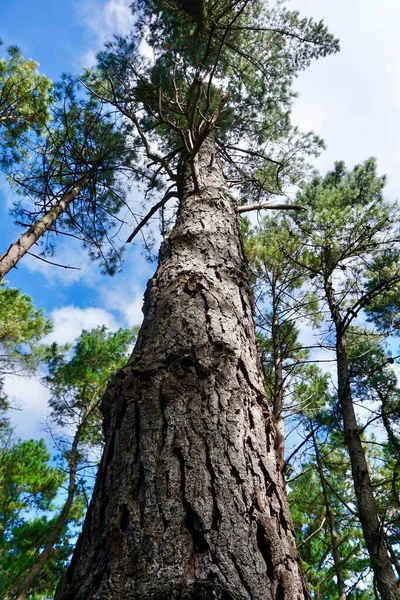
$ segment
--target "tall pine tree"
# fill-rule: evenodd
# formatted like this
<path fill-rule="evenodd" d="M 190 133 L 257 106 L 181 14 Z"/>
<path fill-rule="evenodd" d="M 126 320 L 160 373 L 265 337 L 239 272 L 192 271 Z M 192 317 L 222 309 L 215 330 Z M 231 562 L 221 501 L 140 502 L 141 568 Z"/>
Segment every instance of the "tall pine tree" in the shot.
<path fill-rule="evenodd" d="M 262 600 L 273 598 L 311 598 L 301 571 L 282 478 L 276 464 L 274 423 L 267 406 L 254 331 L 252 305 L 241 238 L 237 203 L 229 188 L 236 183 L 241 198 L 262 201 L 289 181 L 295 181 L 306 152 L 316 150 L 320 142 L 313 136 L 300 134 L 290 123 L 291 83 L 297 72 L 313 59 L 337 50 L 337 43 L 322 24 L 301 18 L 281 7 L 266 8 L 262 1 L 217 2 L 135 2 L 136 27 L 130 39 L 116 39 L 99 58 L 98 69 L 87 76 L 86 83 L 98 99 L 112 105 L 136 126 L 143 154 L 154 168 L 154 185 L 169 186 L 152 211 L 162 206 L 172 194 L 178 197 L 179 207 L 176 225 L 161 247 L 158 273 L 149 281 L 145 299 L 144 320 L 132 358 L 113 380 L 103 400 L 106 443 L 88 515 L 69 568 L 57 592 L 57 599 L 149 599 L 242 598 Z M 150 60 L 139 54 L 146 41 L 154 55 Z"/>

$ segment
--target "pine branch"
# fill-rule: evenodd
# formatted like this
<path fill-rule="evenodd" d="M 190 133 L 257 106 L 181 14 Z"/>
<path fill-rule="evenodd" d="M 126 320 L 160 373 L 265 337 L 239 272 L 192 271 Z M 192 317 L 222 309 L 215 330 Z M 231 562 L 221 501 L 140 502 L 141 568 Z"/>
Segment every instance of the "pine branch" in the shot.
<path fill-rule="evenodd" d="M 258 203 L 260 204 L 255 204 L 239 206 L 237 210 L 239 214 L 256 210 L 268 210 L 266 209 L 275 210 L 290 210 L 303 211 L 308 210 L 304 207 L 299 205 L 283 204 L 268 204 Z"/>
<path fill-rule="evenodd" d="M 126 241 L 126 243 L 131 243 L 134 238 L 156 212 L 165 205 L 167 201 L 173 197 L 178 197 L 177 192 L 171 191 L 166 193 L 162 199 L 156 204 L 155 204 L 147 214 L 140 222 Z"/>
<path fill-rule="evenodd" d="M 50 261 L 40 256 L 28 251 L 27 254 L 32 256 L 44 262 L 52 265 L 55 266 L 66 269 L 81 270 L 81 268 L 67 265 L 63 265 L 52 261 Z"/>

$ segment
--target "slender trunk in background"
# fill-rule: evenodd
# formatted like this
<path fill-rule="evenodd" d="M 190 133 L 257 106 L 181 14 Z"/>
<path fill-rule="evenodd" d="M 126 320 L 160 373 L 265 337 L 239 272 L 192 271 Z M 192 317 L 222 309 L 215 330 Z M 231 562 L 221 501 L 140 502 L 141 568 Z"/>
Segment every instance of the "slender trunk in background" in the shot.
<path fill-rule="evenodd" d="M 340 544 L 336 529 L 334 512 L 331 503 L 320 454 L 313 424 L 310 418 L 310 424 L 316 460 L 316 465 L 322 487 L 327 518 L 330 532 L 332 547 L 332 552 L 337 580 L 339 600 L 346 600 L 346 589 L 340 553 Z"/>
<path fill-rule="evenodd" d="M 71 452 L 69 482 L 67 492 L 67 498 L 63 506 L 57 521 L 36 561 L 27 574 L 17 593 L 16 600 L 25 600 L 31 588 L 39 576 L 43 568 L 51 556 L 52 551 L 54 546 L 58 540 L 67 521 L 74 498 L 76 490 L 77 447 L 74 447 L 75 443 L 75 438 Z"/>
<path fill-rule="evenodd" d="M 378 512 L 372 488 L 371 480 L 355 412 L 351 391 L 350 383 L 349 362 L 346 341 L 346 337 L 340 312 L 335 300 L 332 282 L 328 279 L 325 283 L 325 291 L 331 314 L 336 330 L 336 351 L 338 382 L 338 397 L 342 412 L 344 437 L 349 455 L 360 520 L 366 545 L 378 590 L 383 600 L 400 600 L 400 588 L 397 581 L 386 549 L 383 530 L 379 520 Z"/>
<path fill-rule="evenodd" d="M 283 362 L 279 327 L 278 306 L 277 294 L 275 277 L 274 276 L 272 286 L 273 302 L 272 325 L 273 358 L 274 362 L 274 392 L 273 411 L 275 419 L 276 433 L 276 438 L 275 442 L 277 458 L 278 469 L 282 472 L 284 464 L 285 444 L 285 432 L 283 410 L 283 393 L 284 389 L 283 368 Z"/>
<path fill-rule="evenodd" d="M 77 488 L 77 473 L 79 458 L 79 445 L 81 442 L 88 419 L 96 405 L 95 402 L 96 398 L 95 395 L 87 408 L 77 429 L 74 436 L 69 454 L 68 461 L 69 469 L 67 495 L 66 499 L 59 516 L 52 531 L 51 531 L 42 551 L 33 565 L 27 574 L 17 593 L 16 600 L 25 600 L 31 588 L 49 559 L 54 546 L 58 540 L 68 519 Z"/>
<path fill-rule="evenodd" d="M 28 253 L 30 249 L 52 226 L 60 215 L 65 212 L 68 207 L 76 198 L 82 190 L 86 187 L 93 176 L 91 172 L 87 172 L 81 177 L 71 190 L 62 195 L 61 199 L 45 214 L 39 219 L 23 234 L 19 238 L 15 243 L 11 244 L 7 251 L 0 257 L 0 279 L 1 281 L 14 266 Z"/>
<path fill-rule="evenodd" d="M 71 564 L 56 593 L 57 600 L 212 600 L 311 600 L 301 570 L 282 479 L 276 465 L 275 433 L 265 400 L 258 349 L 256 344 L 246 265 L 241 241 L 239 217 L 216 158 L 212 139 L 205 139 L 194 170 L 184 159 L 181 166 L 180 208 L 176 226 L 161 248 L 159 268 L 146 290 L 143 325 L 131 359 L 110 384 L 103 403 L 106 442 L 92 500 Z M 194 191 L 191 173 L 196 173 L 199 191 Z"/>

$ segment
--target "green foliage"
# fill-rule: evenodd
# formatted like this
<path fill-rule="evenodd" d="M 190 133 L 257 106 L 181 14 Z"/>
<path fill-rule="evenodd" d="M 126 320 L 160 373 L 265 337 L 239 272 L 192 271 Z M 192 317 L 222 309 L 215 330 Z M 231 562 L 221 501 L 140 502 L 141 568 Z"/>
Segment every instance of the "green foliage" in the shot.
<path fill-rule="evenodd" d="M 331 600 L 338 599 L 332 537 L 327 504 L 328 500 L 333 517 L 336 537 L 340 559 L 347 590 L 347 597 L 372 600 L 374 596 L 371 584 L 371 570 L 369 558 L 366 552 L 361 527 L 355 511 L 356 501 L 352 483 L 350 463 L 346 450 L 336 409 L 335 393 L 328 375 L 315 365 L 308 365 L 301 371 L 302 379 L 293 387 L 293 399 L 298 407 L 297 422 L 297 429 L 303 428 L 303 436 L 311 437 L 311 442 L 300 463 L 291 474 L 288 482 L 290 507 L 294 521 L 300 554 L 310 586 L 317 598 Z M 375 457 L 369 452 L 371 461 Z"/>
<path fill-rule="evenodd" d="M 379 424 L 378 434 L 381 441 L 375 440 L 375 444 L 380 451 L 375 458 L 378 468 L 373 469 L 374 483 L 378 500 L 380 514 L 383 522 L 387 524 L 389 537 L 389 542 L 395 545 L 400 538 L 400 530 L 399 523 L 395 516 L 399 513 L 400 503 L 400 437 L 399 433 L 400 423 L 400 389 L 395 371 L 392 366 L 394 362 L 383 342 L 381 336 L 374 335 L 369 331 L 362 328 L 352 328 L 349 332 L 349 352 L 351 363 L 351 382 L 354 398 L 370 411 L 370 421 Z"/>
<path fill-rule="evenodd" d="M 45 317 L 42 309 L 38 310 L 34 307 L 32 300 L 28 295 L 20 293 L 19 289 L 6 287 L 5 282 L 0 282 L 0 374 L 12 373 L 18 370 L 33 370 L 37 365 L 43 354 L 43 348 L 39 343 L 42 337 L 51 331 L 52 326 L 50 321 Z"/>
<path fill-rule="evenodd" d="M 99 405 L 109 379 L 127 361 L 127 352 L 136 337 L 136 330 L 121 330 L 110 332 L 103 326 L 90 332 L 84 331 L 74 345 L 72 356 L 69 348 L 61 348 L 55 345 L 48 347 L 44 357 L 48 370 L 45 383 L 51 390 L 49 425 L 60 453 L 57 459 L 59 466 L 49 465 L 50 456 L 43 440 L 15 441 L 7 430 L 3 429 L 0 452 L 0 570 L 7 575 L 0 578 L 0 594 L 2 598 L 13 598 L 16 591 L 23 583 L 31 568 L 35 565 L 54 531 L 59 533 L 49 555 L 29 591 L 29 598 L 51 598 L 73 546 L 73 539 L 86 507 L 86 499 L 91 494 L 84 477 L 86 469 L 92 467 L 94 458 L 93 449 L 102 445 L 101 419 Z M 67 503 L 71 503 L 64 519 L 63 515 Z"/>
<path fill-rule="evenodd" d="M 291 88 L 294 77 L 314 59 L 337 51 L 338 43 L 327 31 L 323 24 L 300 18 L 297 12 L 285 11 L 278 2 L 273 8 L 267 8 L 263 2 L 199 2 L 193 3 L 156 0 L 149 2 L 138 0 L 132 4 L 137 20 L 133 34 L 127 39 L 118 38 L 107 44 L 106 50 L 98 55 L 98 64 L 95 70 L 86 74 L 86 82 L 98 97 L 113 105 L 134 123 L 147 156 L 154 161 L 157 181 L 165 174 L 174 181 L 179 177 L 178 160 L 184 156 L 194 158 L 205 137 L 213 132 L 228 176 L 242 181 L 240 188 L 243 196 L 256 193 L 259 198 L 271 192 L 279 192 L 284 181 L 297 181 L 305 155 L 316 152 L 321 146 L 321 140 L 312 134 L 302 134 L 291 125 L 289 113 L 294 94 Z M 140 53 L 143 40 L 149 45 L 154 57 L 151 61 Z"/>
<path fill-rule="evenodd" d="M 310 449 L 307 461 L 303 462 L 301 471 L 289 480 L 289 500 L 300 554 L 309 584 L 316 598 L 327 600 L 334 600 L 339 597 L 335 577 L 335 569 L 332 556 L 332 543 L 321 480 L 315 465 L 315 456 Z M 324 475 L 329 482 L 328 493 L 334 515 L 344 576 L 347 583 L 347 597 L 361 600 L 373 600 L 374 596 L 370 580 L 370 563 L 365 551 L 361 528 L 358 520 L 343 503 L 350 507 L 354 506 L 354 492 L 352 488 L 348 459 L 339 440 L 326 434 L 319 436 L 318 442 L 323 461 Z"/>
<path fill-rule="evenodd" d="M 0 578 L 0 594 L 2 598 L 11 598 L 23 580 L 25 573 L 34 563 L 41 548 L 46 542 L 55 522 L 56 497 L 65 479 L 65 474 L 59 467 L 49 466 L 50 455 L 43 440 L 15 441 L 2 434 L 0 448 L 0 569 L 2 574 Z M 40 578 L 32 589 L 32 598 L 36 594 L 43 598 L 47 592 L 54 591 L 63 566 L 72 548 L 65 530 L 49 562 Z"/>
<path fill-rule="evenodd" d="M 335 524 L 340 560 L 349 598 L 373 599 L 371 567 L 356 510 L 357 505 L 351 479 L 350 463 L 342 433 L 342 416 L 336 389 L 328 374 L 323 374 L 316 365 L 302 364 L 313 360 L 315 354 L 302 352 L 298 339 L 298 322 L 308 311 L 316 316 L 315 323 L 322 325 L 314 346 L 335 350 L 332 322 L 335 317 L 341 321 L 337 335 L 346 336 L 350 367 L 350 384 L 354 402 L 359 409 L 360 432 L 371 473 L 373 490 L 385 534 L 383 540 L 394 561 L 400 533 L 398 527 L 400 455 L 399 420 L 399 390 L 396 376 L 391 366 L 395 360 L 384 345 L 384 336 L 397 334 L 399 270 L 399 205 L 386 202 L 383 197 L 385 178 L 378 175 L 375 160 L 369 159 L 349 172 L 341 161 L 324 177 L 316 174 L 311 181 L 302 185 L 296 201 L 309 210 L 296 212 L 293 218 L 264 219 L 261 227 L 251 228 L 247 220 L 243 225 L 246 249 L 249 257 L 257 306 L 256 317 L 260 329 L 259 340 L 268 390 L 272 399 L 278 357 L 283 363 L 282 395 L 285 400 L 286 429 L 296 431 L 294 444 L 298 446 L 287 469 L 290 502 L 301 556 L 315 598 L 338 599 L 332 536 L 327 506 L 328 497 Z M 381 331 L 353 326 L 354 320 L 366 315 Z M 335 314 L 327 303 L 329 294 Z M 313 429 L 316 447 L 311 444 Z M 374 433 L 366 433 L 372 424 Z M 301 362 L 296 365 L 296 352 Z"/>
<path fill-rule="evenodd" d="M 398 272 L 399 252 L 398 247 L 394 246 L 386 249 L 378 256 L 373 260 L 368 272 L 367 290 L 372 292 L 371 296 L 367 298 L 364 309 L 367 315 L 369 321 L 373 323 L 380 331 L 386 334 L 392 334 L 397 336 L 400 330 L 400 283 L 398 280 Z M 378 286 L 382 289 L 380 295 L 374 295 L 373 292 Z"/>
<path fill-rule="evenodd" d="M 323 177 L 316 175 L 310 184 L 304 184 L 297 197 L 299 204 L 311 208 L 305 216 L 301 212 L 296 218 L 297 229 L 294 233 L 303 237 L 305 244 L 303 263 L 315 276 L 329 278 L 341 271 L 345 274 L 340 285 L 346 298 L 347 305 L 354 301 L 354 297 L 360 296 L 359 286 L 364 285 L 364 279 L 371 276 L 370 272 L 376 259 L 391 249 L 393 253 L 392 262 L 399 250 L 395 250 L 399 223 L 399 211 L 396 205 L 384 201 L 383 192 L 385 177 L 378 176 L 375 159 L 369 159 L 351 171 L 347 170 L 343 162 L 336 163 L 334 170 Z M 352 285 L 356 294 L 347 294 Z M 382 288 L 383 283 L 380 279 L 379 287 Z M 400 275 L 397 269 L 396 276 Z"/>
<path fill-rule="evenodd" d="M 2 417 L 8 406 L 7 398 L 1 392 L 2 375 L 18 373 L 32 373 L 37 367 L 43 356 L 44 349 L 40 342 L 41 338 L 51 330 L 51 323 L 44 315 L 43 310 L 36 310 L 31 299 L 27 294 L 21 294 L 17 288 L 8 288 L 4 282 L 0 282 L 0 427 L 5 426 L 5 422 Z"/>
<path fill-rule="evenodd" d="M 293 222 L 289 217 L 280 215 L 276 217 L 265 217 L 257 227 L 251 227 L 245 218 L 242 222 L 242 230 L 246 252 L 255 284 L 256 294 L 264 304 L 273 303 L 273 296 L 276 296 L 275 300 L 278 312 L 281 314 L 280 321 L 290 321 L 293 315 L 310 321 L 312 325 L 316 326 L 322 321 L 316 295 L 311 293 L 309 275 L 307 269 L 302 266 L 300 260 L 304 250 L 303 238 L 293 231 Z"/>
<path fill-rule="evenodd" d="M 24 59 L 18 47 L 12 46 L 7 49 L 7 56 L 0 59 L 0 164 L 9 168 L 14 160 L 19 159 L 24 151 L 23 146 L 23 136 L 32 130 L 37 134 L 42 133 L 50 119 L 50 107 L 53 101 L 53 89 L 52 82 L 45 76 L 40 74 L 37 69 L 38 63 L 30 59 Z"/>
<path fill-rule="evenodd" d="M 110 378 L 126 363 L 128 350 L 136 338 L 136 330 L 120 329 L 115 332 L 109 332 L 105 326 L 89 331 L 84 331 L 76 341 L 72 358 L 67 350 L 62 350 L 54 344 L 50 349 L 47 361 L 48 375 L 44 378 L 45 385 L 49 387 L 51 393 L 50 406 L 52 411 L 51 419 L 60 426 L 80 427 L 79 444 L 93 446 L 102 442 L 101 418 L 99 406 Z"/>
<path fill-rule="evenodd" d="M 7 288 L 5 282 L 0 282 L 0 341 L 3 351 L 7 350 L 10 357 L 25 359 L 28 355 L 26 348 L 32 347 L 47 333 L 51 332 L 51 322 L 45 318 L 44 313 L 42 309 L 38 310 L 34 308 L 31 298 L 25 294 L 21 294 L 17 288 Z M 24 352 L 21 345 L 25 345 L 25 350 Z"/>
<path fill-rule="evenodd" d="M 299 339 L 299 329 L 298 325 L 300 318 L 314 326 L 320 324 L 321 316 L 316 296 L 310 292 L 307 271 L 296 264 L 296 257 L 302 254 L 303 246 L 300 237 L 292 234 L 291 221 L 287 216 L 265 217 L 257 227 L 252 227 L 247 219 L 242 220 L 242 231 L 253 283 L 253 292 L 256 299 L 256 324 L 259 330 L 258 337 L 264 371 L 267 393 L 272 403 L 274 393 L 276 360 L 280 361 L 283 369 L 285 393 L 286 397 L 290 388 L 290 381 L 297 377 L 302 362 L 309 357 L 309 351 L 302 348 Z"/>
<path fill-rule="evenodd" d="M 130 186 L 129 181 L 135 177 L 135 166 L 136 152 L 132 141 L 131 127 L 97 100 L 84 95 L 78 85 L 67 76 L 55 88 L 56 103 L 52 108 L 51 121 L 45 133 L 38 142 L 36 150 L 9 175 L 14 190 L 22 197 L 14 206 L 12 213 L 24 226 L 33 224 L 59 201 L 74 187 L 82 176 L 88 175 L 89 181 L 79 195 L 63 212 L 41 242 L 43 254 L 53 254 L 54 242 L 60 233 L 81 241 L 93 260 L 99 260 L 106 272 L 113 274 L 121 264 L 122 251 L 114 237 L 123 222 L 119 215 L 126 202 L 126 194 Z"/>

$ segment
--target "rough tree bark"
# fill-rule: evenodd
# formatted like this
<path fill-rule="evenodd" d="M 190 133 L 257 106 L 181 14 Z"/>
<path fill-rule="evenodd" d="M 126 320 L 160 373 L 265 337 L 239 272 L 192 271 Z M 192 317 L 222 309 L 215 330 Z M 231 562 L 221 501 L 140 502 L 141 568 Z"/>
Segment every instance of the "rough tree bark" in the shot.
<path fill-rule="evenodd" d="M 336 349 L 338 384 L 338 397 L 342 413 L 344 438 L 349 454 L 353 480 L 357 500 L 359 516 L 367 549 L 373 570 L 377 587 L 381 596 L 382 600 L 400 600 L 400 588 L 397 581 L 385 546 L 383 529 L 380 523 L 369 472 L 354 408 L 350 384 L 349 362 L 344 324 L 339 307 L 336 302 L 331 279 L 327 278 L 324 285 L 327 300 L 336 331 Z"/>
<path fill-rule="evenodd" d="M 71 189 L 63 195 L 57 203 L 45 214 L 32 225 L 25 233 L 21 235 L 17 241 L 12 244 L 4 254 L 0 256 L 0 281 L 4 278 L 11 269 L 15 267 L 20 260 L 28 253 L 30 249 L 52 226 L 59 217 L 66 211 L 68 207 L 77 197 L 82 190 L 86 187 L 93 176 L 93 172 L 89 171 L 83 175 Z"/>
<path fill-rule="evenodd" d="M 206 600 L 311 600 L 301 571 L 282 478 L 277 469 L 274 445 L 275 429 L 265 401 L 260 361 L 256 345 L 245 259 L 240 238 L 239 218 L 214 152 L 212 139 L 204 140 L 196 169 L 199 191 L 195 193 L 189 161 L 181 161 L 180 208 L 176 226 L 161 248 L 159 268 L 146 290 L 143 325 L 131 359 L 110 384 L 103 403 L 106 443 L 89 511 L 71 563 L 56 595 L 57 600 Z"/>

